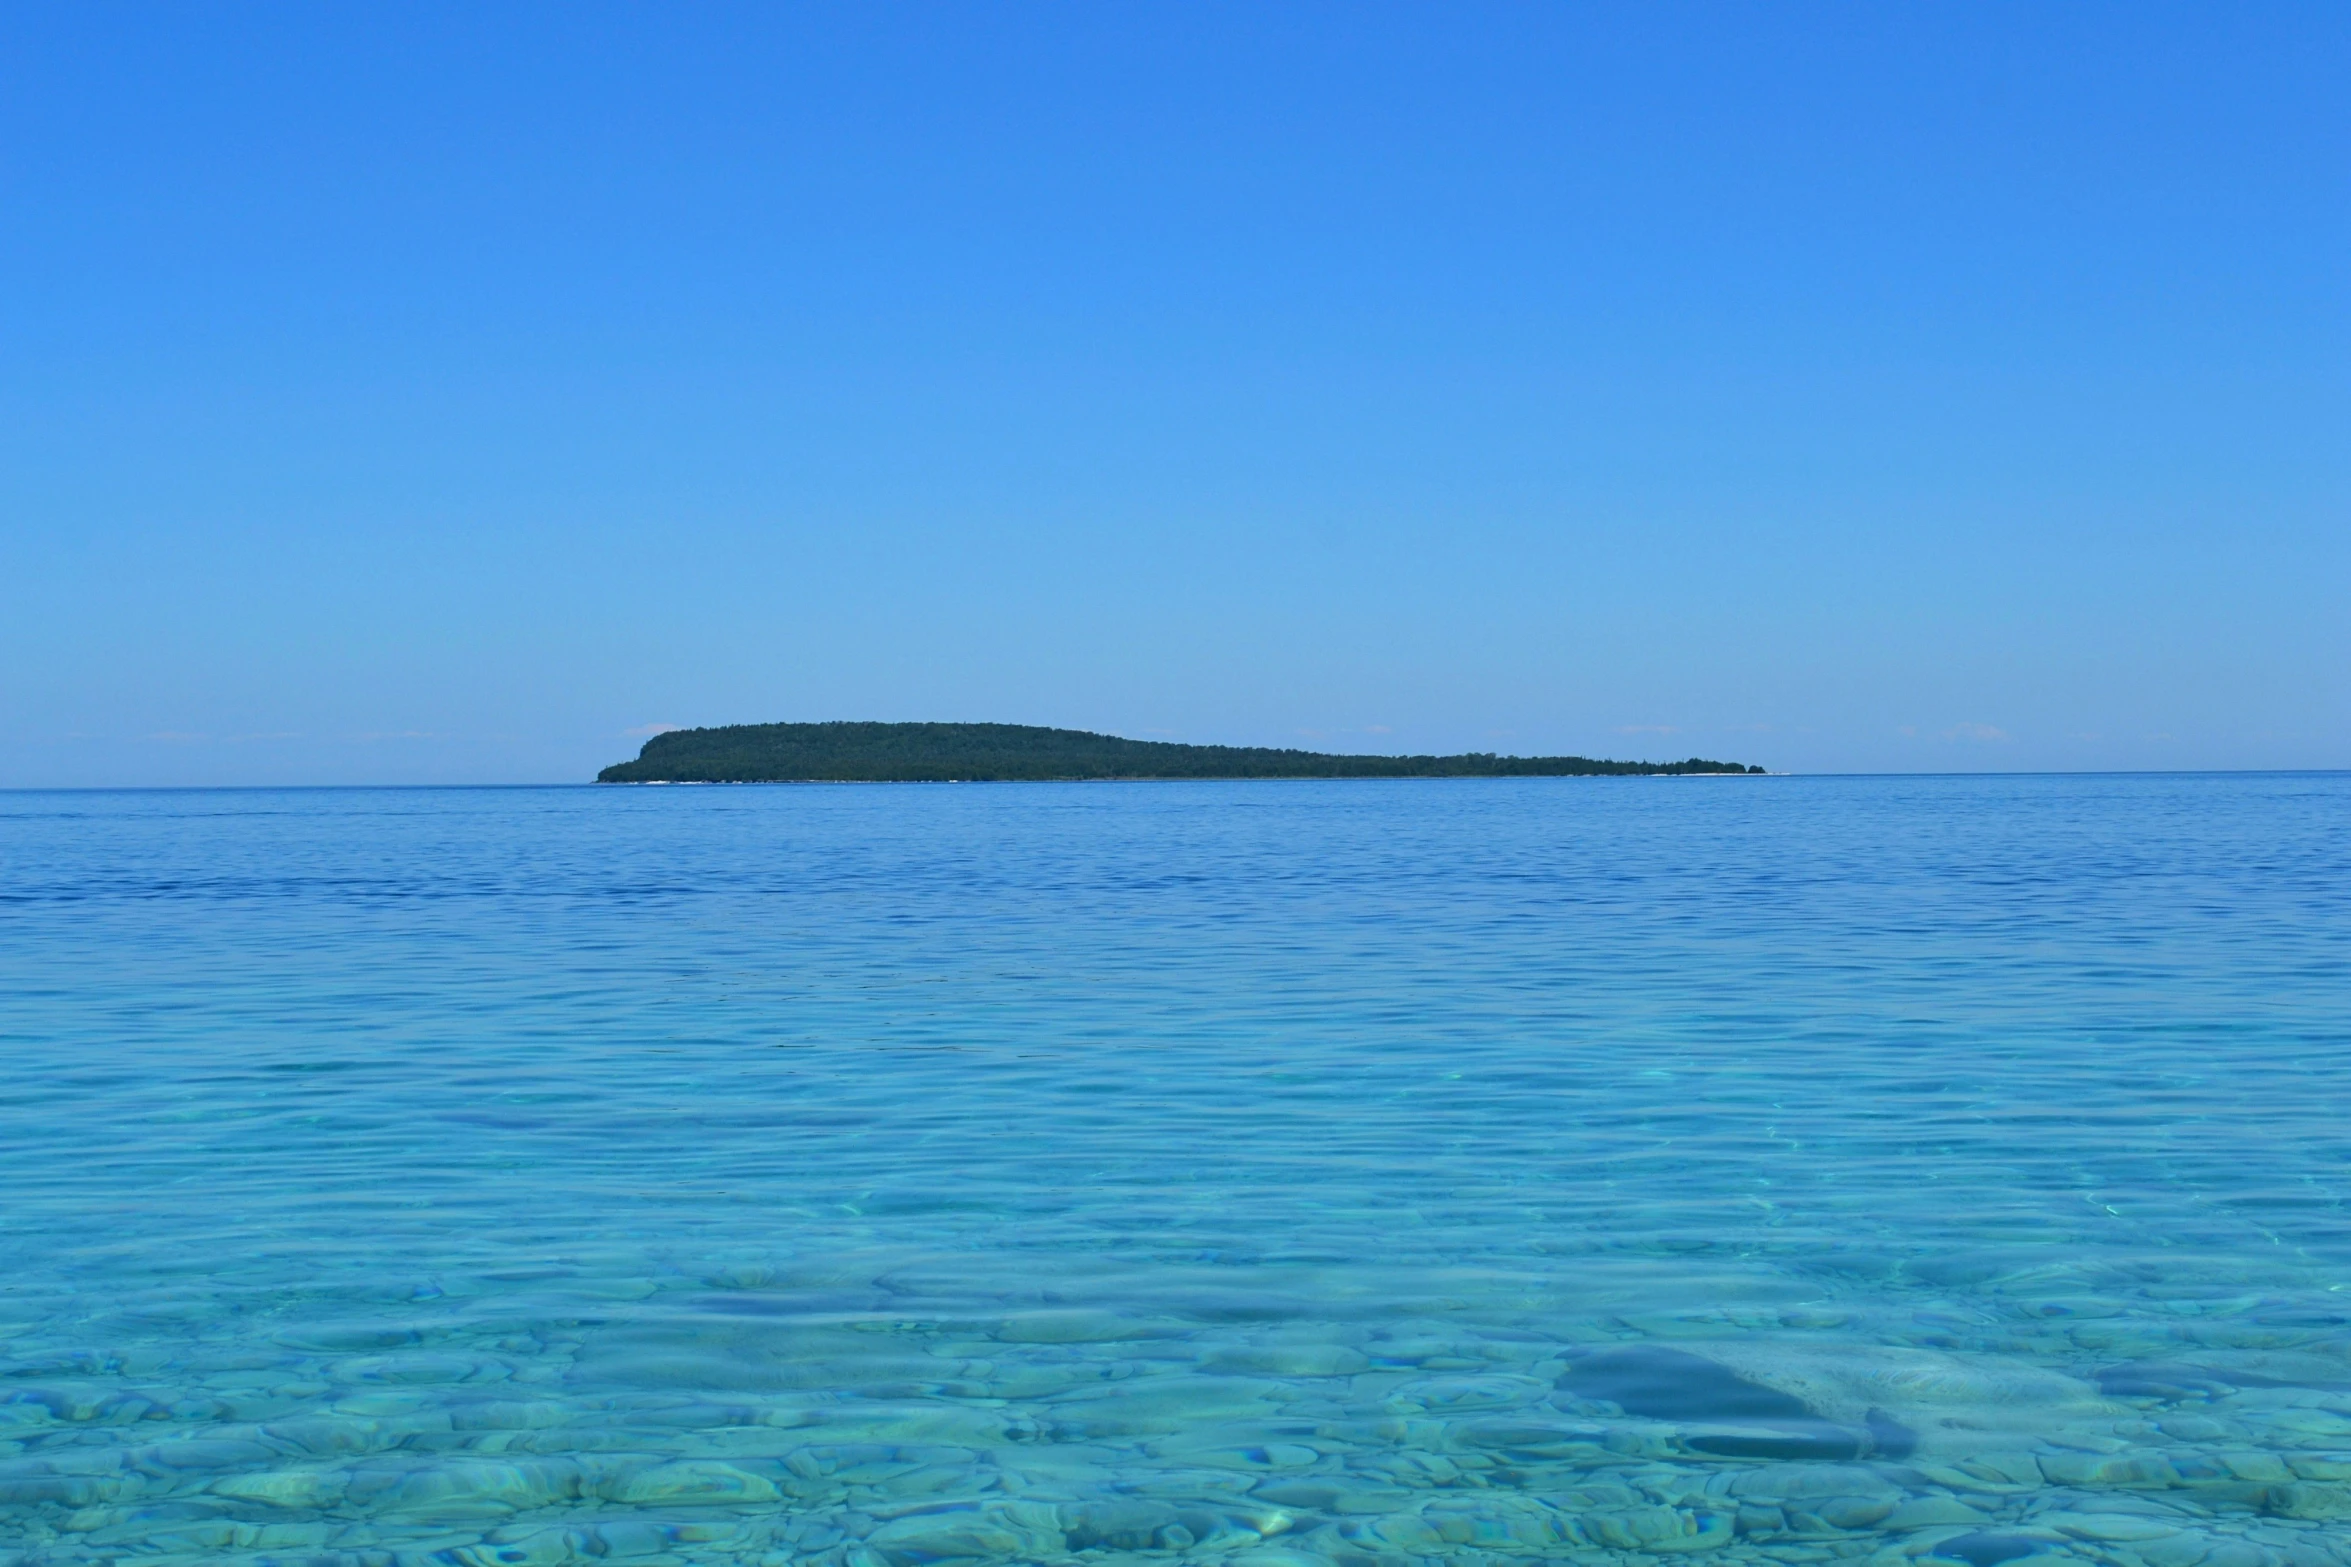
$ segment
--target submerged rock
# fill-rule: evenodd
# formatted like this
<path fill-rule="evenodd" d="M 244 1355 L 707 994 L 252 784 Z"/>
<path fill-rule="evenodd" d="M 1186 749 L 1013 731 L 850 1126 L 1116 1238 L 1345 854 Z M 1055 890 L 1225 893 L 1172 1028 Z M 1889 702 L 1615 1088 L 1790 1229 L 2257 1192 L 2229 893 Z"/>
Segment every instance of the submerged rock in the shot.
<path fill-rule="evenodd" d="M 1141 1323 L 1132 1318 L 1101 1310 L 1048 1310 L 1023 1313 L 1003 1320 L 994 1336 L 1006 1343 L 1044 1345 L 1100 1343 L 1149 1339 L 1166 1335 L 1166 1327 Z"/>
<path fill-rule="evenodd" d="M 1686 1553 L 1712 1550 L 1728 1544 L 1733 1537 L 1734 1521 L 1730 1514 L 1653 1505 L 1620 1512 L 1586 1513 L 1575 1520 L 1576 1531 L 1597 1546 L 1651 1553 Z"/>
<path fill-rule="evenodd" d="M 1011 1503 L 980 1509 L 955 1508 L 911 1515 L 885 1523 L 866 1539 L 867 1553 L 892 1567 L 925 1567 L 937 1563 L 1044 1560 L 1062 1556 L 1068 1548 L 1052 1509 L 1032 1504 Z"/>
<path fill-rule="evenodd" d="M 1955 1457 L 2058 1440 L 2075 1430 L 2104 1434 L 2133 1412 L 2083 1382 L 2046 1368 L 2001 1355 L 1957 1355 L 1909 1346 L 1861 1344 L 1828 1345 L 1762 1338 L 1716 1341 L 1690 1347 L 1734 1377 L 1795 1399 L 1816 1418 L 1869 1435 L 1864 1454 L 1887 1457 Z"/>
<path fill-rule="evenodd" d="M 1977 1525 L 1986 1521 L 1984 1513 L 1952 1497 L 1940 1496 L 1915 1497 L 1898 1505 L 1884 1521 L 1885 1529 L 1898 1532 L 1936 1527 Z"/>
<path fill-rule="evenodd" d="M 2133 1360 L 2102 1368 L 2093 1375 L 2101 1390 L 2114 1397 L 2159 1399 L 2167 1401 L 2218 1398 L 2241 1389 L 2305 1389 L 2338 1392 L 2351 1391 L 2351 1366 L 2335 1356 L 2308 1351 L 2197 1349 L 2193 1361 Z"/>
<path fill-rule="evenodd" d="M 2169 1520 L 2137 1513 L 2090 1513 L 2055 1511 L 2035 1516 L 2036 1526 L 2054 1529 L 2074 1539 L 2105 1543 L 2133 1544 L 2166 1538 L 2180 1532 L 2181 1519 Z"/>
<path fill-rule="evenodd" d="M 1137 1499 L 1114 1499 L 1065 1506 L 1058 1511 L 1069 1550 L 1106 1549 L 1126 1551 L 1185 1548 L 1215 1531 L 1220 1520 L 1200 1509 L 1192 1509 L 1190 1515 L 1172 1503 Z"/>
<path fill-rule="evenodd" d="M 2046 1549 L 2046 1541 L 2013 1534 L 1975 1532 L 1937 1542 L 1933 1549 L 1933 1556 L 1964 1563 L 1969 1567 L 1999 1567 L 2005 1563 L 2040 1554 Z"/>
<path fill-rule="evenodd" d="M 213 1482 L 209 1488 L 215 1494 L 278 1508 L 305 1509 L 332 1506 L 340 1497 L 347 1481 L 344 1475 L 330 1471 L 306 1470 L 280 1470 L 235 1475 Z"/>
<path fill-rule="evenodd" d="M 581 1532 L 559 1529 L 542 1529 L 507 1538 L 495 1538 L 451 1551 L 451 1559 L 465 1567 L 560 1567 L 570 1563 L 594 1560 L 598 1554 L 592 1541 Z"/>
<path fill-rule="evenodd" d="M 1715 1361 L 1681 1350 L 1649 1345 L 1638 1345 L 1602 1351 L 1575 1361 L 1558 1384 L 1579 1397 L 1614 1403 L 1630 1414 L 1652 1419 L 1682 1422 L 1812 1420 L 1813 1412 L 1794 1397 L 1742 1379 Z"/>
<path fill-rule="evenodd" d="M 1370 1362 L 1361 1352 L 1346 1346 L 1326 1344 L 1276 1344 L 1225 1347 L 1211 1352 L 1203 1364 L 1211 1371 L 1252 1373 L 1289 1378 L 1322 1378 L 1354 1375 L 1368 1369 Z"/>
<path fill-rule="evenodd" d="M 2297 1481 L 2277 1488 L 2270 1493 L 2268 1508 L 2279 1516 L 2301 1520 L 2322 1521 L 2351 1520 L 2351 1484 L 2336 1482 Z"/>
<path fill-rule="evenodd" d="M 1867 1409 L 1853 1425 L 1826 1419 L 1795 1394 L 1739 1374 L 1718 1361 L 1689 1351 L 1653 1345 L 1636 1345 L 1602 1351 L 1576 1360 L 1559 1379 L 1559 1386 L 1576 1397 L 1615 1404 L 1627 1414 L 1696 1428 L 1683 1440 L 1690 1449 L 1715 1456 L 1790 1461 L 1851 1459 L 1876 1454 L 1905 1457 L 1915 1445 L 1914 1433 L 1878 1409 Z"/>
<path fill-rule="evenodd" d="M 2117 1398 L 2150 1398 L 2172 1401 L 2219 1396 L 2232 1390 L 2233 1384 L 2226 1378 L 2204 1368 L 2161 1362 L 2133 1362 L 2101 1369 L 2094 1374 L 2100 1391 Z"/>
<path fill-rule="evenodd" d="M 772 1480 L 725 1462 L 683 1460 L 662 1464 L 626 1475 L 607 1489 L 612 1500 L 632 1505 L 681 1506 L 734 1505 L 775 1501 L 780 1493 Z"/>
<path fill-rule="evenodd" d="M 2062 1487 L 2160 1489 L 2182 1484 L 2182 1477 L 2166 1455 L 2159 1452 L 2127 1452 L 2111 1454 L 2074 1451 L 2062 1451 L 2039 1454 L 2039 1469 L 2049 1484 Z"/>

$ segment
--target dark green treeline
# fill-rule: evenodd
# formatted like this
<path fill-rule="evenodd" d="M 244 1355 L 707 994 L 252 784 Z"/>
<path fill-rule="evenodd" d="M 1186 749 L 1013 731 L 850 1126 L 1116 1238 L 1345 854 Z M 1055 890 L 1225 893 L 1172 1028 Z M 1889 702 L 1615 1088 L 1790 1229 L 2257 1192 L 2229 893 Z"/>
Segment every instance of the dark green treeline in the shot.
<path fill-rule="evenodd" d="M 1694 758 L 1670 763 L 1621 762 L 1572 757 L 1330 755 L 1298 750 L 1195 745 L 1132 740 L 1080 731 L 1008 724 L 827 722 L 742 725 L 673 731 L 650 739 L 637 760 L 606 767 L 599 782 L 970 781 L 1117 779 L 1314 778 L 1760 774 L 1763 768 Z"/>

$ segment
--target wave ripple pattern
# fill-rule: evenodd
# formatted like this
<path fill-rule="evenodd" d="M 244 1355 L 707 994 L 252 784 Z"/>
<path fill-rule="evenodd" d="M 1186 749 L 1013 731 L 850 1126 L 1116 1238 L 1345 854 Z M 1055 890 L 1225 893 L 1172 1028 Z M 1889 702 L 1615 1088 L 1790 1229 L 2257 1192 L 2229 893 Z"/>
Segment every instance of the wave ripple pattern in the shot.
<path fill-rule="evenodd" d="M 1580 780 L 0 795 L 0 1564 L 262 1563 L 397 1567 L 602 1563 L 873 1567 L 1864 1563 L 1890 1567 L 2351 1567 L 2351 777 Z"/>

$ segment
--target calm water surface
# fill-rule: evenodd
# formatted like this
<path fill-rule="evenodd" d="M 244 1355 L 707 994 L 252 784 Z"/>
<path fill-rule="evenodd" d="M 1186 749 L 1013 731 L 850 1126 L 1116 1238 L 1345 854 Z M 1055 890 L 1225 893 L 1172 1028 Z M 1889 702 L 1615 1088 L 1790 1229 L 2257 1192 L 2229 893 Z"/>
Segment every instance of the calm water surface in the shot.
<path fill-rule="evenodd" d="M 2351 775 L 0 794 L 0 1563 L 1229 1563 L 1236 1567 L 1534 1562 L 2346 1567 L 2351 1550 Z"/>

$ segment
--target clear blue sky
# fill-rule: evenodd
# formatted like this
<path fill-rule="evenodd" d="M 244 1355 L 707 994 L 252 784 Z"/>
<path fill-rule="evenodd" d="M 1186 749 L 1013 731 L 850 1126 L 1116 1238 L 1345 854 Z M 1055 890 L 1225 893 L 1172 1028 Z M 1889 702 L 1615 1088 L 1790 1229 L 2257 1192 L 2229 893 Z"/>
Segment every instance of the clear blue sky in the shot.
<path fill-rule="evenodd" d="M 1794 770 L 2351 766 L 2351 6 L 2231 5 L 111 5 L 76 0 L 0 12 L 0 784 L 562 780 L 633 753 L 647 725 L 844 717 L 1034 721 L 1202 741 L 1739 758 Z"/>

